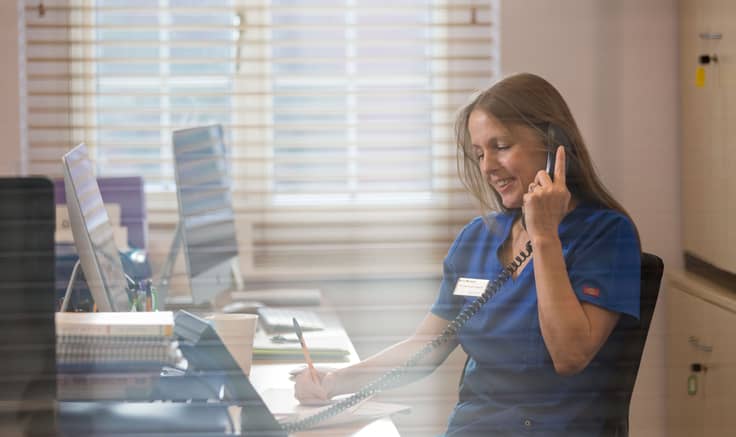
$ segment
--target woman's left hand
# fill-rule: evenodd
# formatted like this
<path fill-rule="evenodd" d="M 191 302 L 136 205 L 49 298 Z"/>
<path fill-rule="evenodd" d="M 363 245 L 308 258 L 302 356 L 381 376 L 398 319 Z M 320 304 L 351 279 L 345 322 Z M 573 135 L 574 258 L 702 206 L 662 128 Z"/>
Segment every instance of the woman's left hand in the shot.
<path fill-rule="evenodd" d="M 571 195 L 566 185 L 566 152 L 564 146 L 558 146 L 556 153 L 554 176 L 554 181 L 545 170 L 541 170 L 537 173 L 534 181 L 529 187 L 528 191 L 523 197 L 523 212 L 527 231 L 532 242 L 537 238 L 557 237 L 559 224 L 567 213 L 570 205 Z"/>

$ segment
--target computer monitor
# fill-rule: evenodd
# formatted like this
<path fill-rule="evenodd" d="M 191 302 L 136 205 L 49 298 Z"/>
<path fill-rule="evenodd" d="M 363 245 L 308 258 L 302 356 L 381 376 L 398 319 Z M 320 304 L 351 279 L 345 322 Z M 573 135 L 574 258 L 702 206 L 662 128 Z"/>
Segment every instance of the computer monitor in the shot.
<path fill-rule="evenodd" d="M 113 229 L 106 211 L 87 151 L 86 145 L 81 143 L 63 156 L 65 190 L 71 228 L 79 258 L 90 292 L 99 311 L 130 311 L 130 306 L 125 275 L 114 239 Z"/>
<path fill-rule="evenodd" d="M 171 251 L 162 272 L 162 280 L 159 286 L 160 298 L 164 298 L 180 242 L 183 246 L 187 273 L 191 290 L 191 303 L 198 304 L 212 302 L 220 293 L 238 288 L 239 275 L 237 267 L 238 247 L 230 189 L 230 181 L 223 138 L 223 130 L 220 124 L 174 131 L 172 136 L 179 215 L 179 222 Z"/>

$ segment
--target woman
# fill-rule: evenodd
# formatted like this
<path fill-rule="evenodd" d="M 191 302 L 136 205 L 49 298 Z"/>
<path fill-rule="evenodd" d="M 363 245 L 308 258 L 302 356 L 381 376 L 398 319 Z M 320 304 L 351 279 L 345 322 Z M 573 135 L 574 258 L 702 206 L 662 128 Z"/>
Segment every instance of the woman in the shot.
<path fill-rule="evenodd" d="M 459 343 L 469 356 L 460 390 L 459 401 L 450 417 L 447 435 L 603 435 L 605 423 L 622 418 L 610 382 L 621 356 L 617 333 L 639 316 L 640 245 L 636 228 L 625 210 L 609 195 L 598 178 L 572 114 L 559 92 L 545 80 L 532 74 L 518 74 L 502 80 L 478 96 L 460 112 L 456 124 L 461 179 L 482 205 L 485 218 L 477 218 L 464 227 L 451 247 L 444 262 L 444 274 L 439 296 L 413 336 L 355 365 L 343 369 L 321 373 L 317 384 L 303 372 L 296 376 L 295 394 L 302 403 L 322 402 L 338 394 L 353 392 L 388 369 L 402 364 L 449 323 L 473 298 L 464 287 L 455 287 L 460 278 L 491 279 L 531 242 L 533 252 L 487 304 L 460 329 L 458 337 L 434 350 L 410 376 L 417 378 L 436 369 Z M 565 147 L 547 144 L 550 132 L 563 131 L 569 142 Z M 545 172 L 549 150 L 555 155 L 553 174 Z"/>

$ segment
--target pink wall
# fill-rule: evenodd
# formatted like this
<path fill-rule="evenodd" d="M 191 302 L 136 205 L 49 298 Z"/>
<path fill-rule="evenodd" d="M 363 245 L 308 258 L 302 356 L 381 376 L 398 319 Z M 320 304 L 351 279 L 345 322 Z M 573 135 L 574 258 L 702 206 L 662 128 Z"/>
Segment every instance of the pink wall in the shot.
<path fill-rule="evenodd" d="M 556 85 L 567 99 L 576 117 L 604 183 L 631 213 L 640 231 L 644 250 L 655 253 L 664 259 L 667 270 L 681 267 L 680 198 L 680 182 L 677 8 L 677 0 L 558 0 L 541 2 L 537 0 L 502 0 L 501 17 L 502 65 L 505 73 L 528 71 L 542 75 Z M 664 297 L 667 291 L 663 287 L 648 341 L 631 408 L 632 436 L 666 436 L 666 385 Z"/>
<path fill-rule="evenodd" d="M 2 132 L 2 140 L 0 140 L 0 151 L 2 155 L 0 162 L 0 176 L 9 175 L 16 175 L 22 173 L 21 134 L 21 124 L 19 72 L 18 13 L 18 6 L 16 1 L 0 1 L 0 53 L 3 53 L 3 67 L 0 71 L 0 132 Z"/>
<path fill-rule="evenodd" d="M 531 0 L 502 1 L 502 65 L 505 73 L 528 71 L 540 74 L 557 86 L 569 102 L 586 139 L 601 176 L 617 198 L 627 207 L 639 226 L 645 249 L 663 257 L 668 267 L 680 265 L 679 170 L 677 27 L 677 0 L 622 0 L 614 2 L 603 0 L 556 0 L 550 3 Z"/>

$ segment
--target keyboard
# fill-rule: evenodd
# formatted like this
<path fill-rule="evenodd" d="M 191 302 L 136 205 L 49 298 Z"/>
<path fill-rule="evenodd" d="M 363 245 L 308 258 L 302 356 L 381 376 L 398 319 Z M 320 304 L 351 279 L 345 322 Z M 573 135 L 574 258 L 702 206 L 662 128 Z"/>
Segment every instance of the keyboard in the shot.
<path fill-rule="evenodd" d="M 283 308 L 267 307 L 264 306 L 257 309 L 260 321 L 265 330 L 271 332 L 294 332 L 294 327 L 292 318 L 296 318 L 303 331 L 313 331 L 325 329 L 325 325 L 316 313 L 312 311 Z"/>
<path fill-rule="evenodd" d="M 287 307 L 304 306 L 319 306 L 321 303 L 321 292 L 317 289 L 269 289 L 265 290 L 234 291 L 229 294 L 233 301 L 256 301 L 268 306 L 283 306 Z"/>

